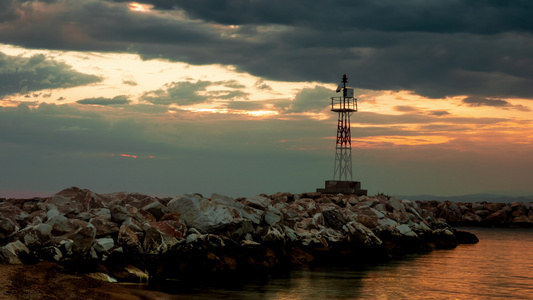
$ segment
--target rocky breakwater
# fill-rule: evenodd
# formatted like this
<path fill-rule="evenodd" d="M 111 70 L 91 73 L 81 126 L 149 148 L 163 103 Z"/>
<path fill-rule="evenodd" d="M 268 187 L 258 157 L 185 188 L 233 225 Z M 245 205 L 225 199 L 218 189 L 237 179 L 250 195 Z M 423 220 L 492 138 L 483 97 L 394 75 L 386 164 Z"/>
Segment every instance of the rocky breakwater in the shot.
<path fill-rule="evenodd" d="M 533 203 L 516 202 L 512 203 L 479 202 L 473 203 L 459 203 L 447 201 L 417 201 L 418 205 L 428 213 L 427 217 L 435 218 L 454 226 L 471 226 L 494 227 L 533 227 Z"/>
<path fill-rule="evenodd" d="M 133 193 L 99 194 L 74 187 L 62 191 L 48 198 L 20 199 L 1 199 L 0 204 L 0 261 L 7 264 L 35 263 L 41 261 L 56 262 L 67 271 L 88 273 L 107 280 L 132 281 L 147 280 L 148 276 L 171 276 L 193 272 L 220 271 L 332 262 L 357 263 L 438 248 L 454 248 L 467 235 L 473 243 L 476 238 L 452 229 L 448 224 L 434 217 L 416 202 L 380 196 L 323 195 L 319 193 L 294 194 L 282 193 L 235 199 L 214 193 L 208 199 L 196 193 L 164 199 Z"/>

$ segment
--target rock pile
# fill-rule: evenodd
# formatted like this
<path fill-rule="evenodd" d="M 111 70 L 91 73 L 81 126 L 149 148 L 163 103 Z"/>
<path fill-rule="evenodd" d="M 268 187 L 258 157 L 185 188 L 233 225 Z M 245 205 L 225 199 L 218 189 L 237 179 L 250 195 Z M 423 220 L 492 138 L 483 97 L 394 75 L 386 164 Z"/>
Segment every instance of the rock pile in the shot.
<path fill-rule="evenodd" d="M 433 208 L 412 201 L 380 196 L 327 195 L 319 193 L 290 194 L 282 193 L 235 199 L 214 193 L 209 199 L 197 194 L 187 194 L 179 197 L 162 199 L 134 193 L 98 194 L 88 190 L 71 187 L 48 198 L 20 199 L 0 199 L 0 262 L 14 264 L 53 261 L 74 270 L 86 272 L 100 272 L 94 277 L 105 276 L 124 281 L 144 280 L 148 272 L 151 276 L 182 272 L 225 270 L 313 263 L 323 261 L 359 262 L 439 248 L 452 248 L 458 244 L 459 233 L 433 215 Z"/>
<path fill-rule="evenodd" d="M 455 226 L 513 227 L 533 227 L 533 203 L 525 203 L 521 202 L 509 203 L 480 202 L 472 203 L 458 203 L 447 201 L 440 202 L 436 201 L 417 201 L 418 205 L 428 213 L 426 217 L 436 218 Z"/>

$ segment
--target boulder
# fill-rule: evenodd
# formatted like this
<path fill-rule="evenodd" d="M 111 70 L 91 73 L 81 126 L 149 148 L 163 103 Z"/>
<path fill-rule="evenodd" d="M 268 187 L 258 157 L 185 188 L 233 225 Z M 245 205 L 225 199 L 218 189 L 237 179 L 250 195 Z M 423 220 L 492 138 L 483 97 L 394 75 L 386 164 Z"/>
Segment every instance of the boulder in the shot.
<path fill-rule="evenodd" d="M 184 195 L 184 196 L 171 200 L 168 205 L 169 209 L 174 212 L 180 213 L 182 219 L 188 227 L 194 227 L 203 233 L 207 233 L 213 231 L 231 223 L 235 217 L 240 217 L 239 213 L 235 208 L 211 202 L 207 199 L 203 198 L 198 198 L 193 195 Z"/>
<path fill-rule="evenodd" d="M 93 225 L 96 229 L 96 235 L 97 237 L 101 237 L 109 235 L 113 235 L 118 234 L 119 229 L 120 229 L 119 225 L 107 219 L 100 217 L 95 217 L 91 219 L 89 223 Z"/>
<path fill-rule="evenodd" d="M 149 275 L 138 268 L 131 265 L 127 265 L 123 267 L 116 267 L 110 271 L 111 276 L 122 282 L 141 283 L 147 283 L 149 279 Z"/>
<path fill-rule="evenodd" d="M 369 229 L 363 225 L 359 223 L 353 221 L 343 225 L 342 230 L 348 235 L 350 242 L 360 246 L 374 247 L 377 246 L 381 246 L 383 242 Z"/>
<path fill-rule="evenodd" d="M 54 246 L 50 246 L 46 247 L 41 247 L 35 248 L 35 249 L 32 253 L 35 258 L 41 261 L 43 261 L 60 262 L 63 257 L 63 255 L 60 249 Z"/>
<path fill-rule="evenodd" d="M 168 208 L 158 201 L 153 201 L 153 202 L 143 207 L 142 210 L 143 210 L 151 214 L 157 220 L 161 219 L 166 214 L 170 213 L 170 211 Z"/>
<path fill-rule="evenodd" d="M 273 226 L 274 226 L 280 222 L 281 222 L 282 218 L 282 214 L 280 210 L 271 206 L 269 206 L 265 212 L 264 216 L 264 220 L 268 225 Z"/>
<path fill-rule="evenodd" d="M 12 236 L 17 233 L 20 228 L 17 222 L 10 218 L 6 218 L 5 216 L 1 215 L 0 216 L 0 240 L 2 240 L 7 239 L 7 238 Z"/>
<path fill-rule="evenodd" d="M 68 218 L 62 215 L 58 215 L 46 220 L 45 224 L 51 225 L 52 229 L 51 233 L 57 236 L 66 234 L 71 233 L 77 230 L 79 227 L 71 222 Z"/>
<path fill-rule="evenodd" d="M 143 244 L 144 249 L 146 254 L 163 254 L 168 251 L 181 240 L 183 240 L 183 234 L 180 232 L 175 230 L 171 233 L 172 235 L 167 234 L 170 226 L 161 226 L 161 224 L 154 226 L 156 224 L 150 223 L 153 225 L 147 225 L 145 228 L 145 238 Z M 175 237 L 175 236 L 179 236 L 179 239 Z M 163 227 L 166 229 L 161 229 Z"/>
<path fill-rule="evenodd" d="M 100 252 L 106 252 L 110 250 L 110 249 L 114 247 L 114 240 L 111 238 L 98 238 L 100 239 L 96 239 L 94 243 L 94 247 L 95 251 Z"/>
<path fill-rule="evenodd" d="M 124 225 L 123 224 L 120 228 L 118 237 L 117 242 L 117 244 L 123 246 L 126 250 L 126 251 L 130 252 L 134 254 L 143 254 L 144 250 L 139 238 L 128 226 Z"/>
<path fill-rule="evenodd" d="M 29 249 L 20 241 L 16 241 L 8 244 L 4 246 L 0 247 L 0 261 L 9 264 L 22 264 L 25 259 L 27 259 L 30 253 Z"/>
<path fill-rule="evenodd" d="M 120 224 L 127 219 L 131 217 L 126 207 L 119 205 L 112 205 L 110 209 L 111 216 L 111 220 L 116 223 Z"/>
<path fill-rule="evenodd" d="M 29 247 L 39 246 L 47 244 L 51 237 L 52 227 L 51 225 L 42 223 L 34 226 L 29 226 L 18 232 L 19 239 L 24 242 L 25 245 Z"/>
<path fill-rule="evenodd" d="M 254 196 L 250 198 L 246 198 L 246 199 L 243 204 L 260 210 L 264 210 L 270 205 L 271 201 L 269 198 L 261 196 Z"/>
<path fill-rule="evenodd" d="M 89 273 L 85 275 L 96 280 L 107 282 L 114 283 L 118 282 L 116 281 L 118 280 L 114 278 L 107 274 L 100 272 L 96 272 L 92 273 Z"/>
<path fill-rule="evenodd" d="M 505 210 L 502 209 L 493 213 L 486 217 L 485 221 L 488 223 L 493 224 L 501 224 L 505 222 L 507 218 L 507 214 Z"/>
<path fill-rule="evenodd" d="M 347 222 L 348 224 L 347 220 L 339 211 L 335 210 L 329 210 L 321 212 L 324 218 L 324 221 L 326 225 L 336 230 L 340 230 Z"/>
<path fill-rule="evenodd" d="M 95 239 L 96 235 L 96 228 L 91 224 L 89 224 L 85 227 L 81 228 L 72 234 L 67 237 L 73 241 L 72 250 L 73 255 L 76 256 L 81 257 L 87 254 L 91 248 Z"/>
<path fill-rule="evenodd" d="M 18 207 L 10 203 L 6 202 L 0 202 L 0 217 L 3 216 L 4 218 L 8 218 L 13 220 L 14 221 L 22 223 L 25 223 L 29 217 L 29 214 Z"/>
<path fill-rule="evenodd" d="M 81 213 L 76 216 L 76 218 L 83 220 L 88 221 L 92 218 L 96 217 L 110 221 L 111 219 L 111 213 L 110 209 L 106 208 L 94 208 L 87 211 Z"/>

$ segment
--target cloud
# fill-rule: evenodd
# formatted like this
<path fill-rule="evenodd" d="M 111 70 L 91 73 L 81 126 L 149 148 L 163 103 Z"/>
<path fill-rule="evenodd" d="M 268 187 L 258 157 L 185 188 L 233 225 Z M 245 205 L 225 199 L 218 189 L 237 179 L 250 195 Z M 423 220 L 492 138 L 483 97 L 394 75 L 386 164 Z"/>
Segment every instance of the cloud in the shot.
<path fill-rule="evenodd" d="M 437 111 L 433 111 L 429 112 L 429 115 L 440 116 L 449 115 L 450 113 L 446 111 L 440 110 L 435 110 Z"/>
<path fill-rule="evenodd" d="M 89 98 L 76 101 L 77 103 L 87 105 L 117 105 L 128 104 L 132 101 L 128 99 L 129 97 L 125 95 L 122 95 L 111 98 L 106 98 L 102 97 L 96 98 Z"/>
<path fill-rule="evenodd" d="M 225 106 L 229 109 L 236 110 L 260 110 L 265 108 L 265 104 L 261 102 L 257 101 L 231 101 Z"/>
<path fill-rule="evenodd" d="M 76 71 L 70 66 L 64 63 L 55 61 L 42 54 L 35 55 L 29 58 L 18 56 L 10 56 L 0 52 L 0 97 L 15 94 L 23 94 L 44 89 L 65 88 L 85 85 L 101 81 L 100 77 L 80 73 Z M 33 93 L 34 97 L 40 93 Z"/>
<path fill-rule="evenodd" d="M 176 104 L 181 105 L 191 105 L 209 102 L 211 102 L 216 99 L 230 100 L 235 99 L 244 99 L 247 97 L 248 93 L 238 90 L 246 87 L 234 80 L 222 81 L 214 81 L 216 82 L 198 80 L 197 82 L 190 82 L 186 81 L 180 82 L 174 82 L 167 84 L 160 89 L 146 92 L 141 95 L 141 100 L 155 104 L 164 105 Z M 223 88 L 213 89 L 218 86 L 225 87 Z"/>
<path fill-rule="evenodd" d="M 529 19 L 533 6 L 529 1 L 496 2 L 462 1 L 349 1 L 333 4 L 329 1 L 282 1 L 278 0 L 238 1 L 221 0 L 177 1 L 142 1 L 155 5 L 150 13 L 131 12 L 128 8 L 128 1 L 91 0 L 74 2 L 28 2 L 10 1 L 6 10 L 6 20 L 0 26 L 0 42 L 35 48 L 92 51 L 105 51 L 139 53 L 143 59 L 166 59 L 194 64 L 218 64 L 234 66 L 239 70 L 267 79 L 297 81 L 337 82 L 338 75 L 347 72 L 353 78 L 355 87 L 376 90 L 411 90 L 417 94 L 432 98 L 462 95 L 507 98 L 514 97 L 533 98 L 533 71 L 529 66 L 533 64 L 533 27 Z M 350 16 L 331 22 L 332 15 Z"/>
<path fill-rule="evenodd" d="M 237 1 L 231 0 L 200 0 L 196 1 L 180 0 L 169 2 L 150 0 L 145 2 L 153 4 L 156 8 L 171 10 L 178 8 L 184 9 L 192 17 L 224 24 L 242 25 L 251 24 L 279 24 L 295 26 L 307 25 L 317 28 L 325 28 L 333 31 L 345 28 L 358 28 L 368 30 L 391 31 L 410 31 L 448 33 L 460 33 L 467 32 L 472 33 L 491 34 L 506 31 L 531 31 L 532 28 L 527 11 L 533 7 L 527 0 L 502 3 L 498 2 L 438 1 L 422 2 L 414 0 L 400 1 L 388 0 L 377 2 L 371 0 L 353 1 L 333 4 L 329 1 L 315 1 L 311 2 L 302 0 L 289 2 L 280 0 Z M 341 15 L 350 13 L 350 18 L 344 18 L 331 22 L 331 15 Z M 515 16 L 512 20 L 500 21 L 509 15 Z M 359 21 L 353 23 L 354 18 Z"/>
<path fill-rule="evenodd" d="M 316 86 L 313 88 L 305 88 L 296 94 L 295 98 L 291 101 L 286 101 L 278 103 L 278 107 L 280 107 L 286 113 L 292 113 L 319 112 L 325 109 L 331 105 L 331 97 L 336 95 L 334 91 L 320 86 Z"/>
<path fill-rule="evenodd" d="M 394 110 L 401 112 L 415 112 L 419 110 L 415 107 L 411 106 L 407 106 L 403 105 L 404 106 L 396 106 L 395 105 Z"/>
<path fill-rule="evenodd" d="M 514 109 L 522 111 L 530 111 L 529 108 L 522 105 L 514 105 L 505 100 L 497 99 L 488 99 L 483 97 L 473 96 L 468 96 L 461 101 L 466 105 L 472 107 L 486 106 L 493 107 L 500 107 L 506 109 Z"/>

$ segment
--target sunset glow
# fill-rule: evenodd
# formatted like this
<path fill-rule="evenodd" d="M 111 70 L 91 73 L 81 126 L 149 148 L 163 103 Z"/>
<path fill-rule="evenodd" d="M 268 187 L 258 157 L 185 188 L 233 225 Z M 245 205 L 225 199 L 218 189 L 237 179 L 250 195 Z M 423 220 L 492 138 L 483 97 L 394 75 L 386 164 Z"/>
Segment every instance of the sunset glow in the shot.
<path fill-rule="evenodd" d="M 209 5 L 201 1 L 155 1 L 127 2 L 103 0 L 69 2 L 13 0 L 2 6 L 0 29 L 0 147 L 0 162 L 4 168 L 31 175 L 2 180 L 0 184 L 18 189 L 80 185 L 101 180 L 90 175 L 105 167 L 115 170 L 107 182 L 133 174 L 158 173 L 149 179 L 141 175 L 112 186 L 124 190 L 142 188 L 148 191 L 164 189 L 173 193 L 184 188 L 222 192 L 312 191 L 330 177 L 338 122 L 336 113 L 331 111 L 331 97 L 341 97 L 335 90 L 345 72 L 358 100 L 358 111 L 351 116 L 352 151 L 355 176 L 368 190 L 403 194 L 476 193 L 494 189 L 533 192 L 532 187 L 524 178 L 533 178 L 533 78 L 528 67 L 533 65 L 533 40 L 530 28 L 518 21 L 498 26 L 500 21 L 525 11 L 513 2 L 505 10 L 491 3 L 480 4 L 481 11 L 467 5 L 438 1 L 431 5 L 422 1 L 392 2 L 385 5 L 390 11 L 371 1 L 367 6 L 347 2 L 334 6 L 326 1 L 276 3 L 249 0 L 244 4 Z M 54 170 L 46 183 L 30 166 L 40 165 L 44 161 L 43 170 Z M 330 15 L 348 12 L 357 22 L 340 19 L 331 23 Z M 399 171 L 413 178 L 407 184 L 394 175 Z M 461 6 L 468 14 L 446 15 Z M 429 20 L 423 11 L 431 11 L 438 16 Z M 448 182 L 450 186 L 440 186 L 429 181 Z M 466 179 L 454 175 L 469 172 Z M 97 159 L 110 160 L 108 166 Z M 77 171 L 94 168 L 91 172 Z"/>

